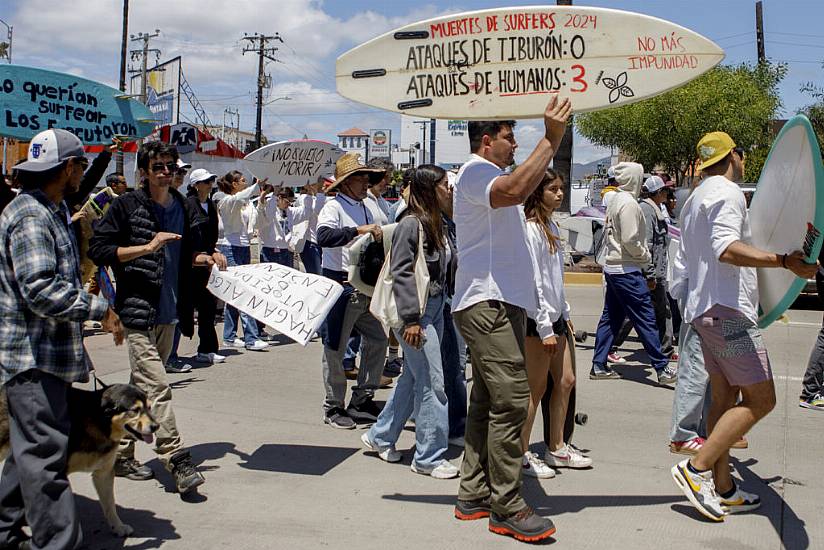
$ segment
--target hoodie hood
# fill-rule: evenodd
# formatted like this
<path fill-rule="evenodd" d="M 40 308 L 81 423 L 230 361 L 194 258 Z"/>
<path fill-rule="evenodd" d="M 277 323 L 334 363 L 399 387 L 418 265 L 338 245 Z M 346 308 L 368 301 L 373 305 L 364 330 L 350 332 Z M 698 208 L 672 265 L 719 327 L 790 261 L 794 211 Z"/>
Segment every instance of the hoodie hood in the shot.
<path fill-rule="evenodd" d="M 616 183 L 619 189 L 631 194 L 637 199 L 640 193 L 643 180 L 643 165 L 631 162 L 622 162 L 614 167 Z"/>

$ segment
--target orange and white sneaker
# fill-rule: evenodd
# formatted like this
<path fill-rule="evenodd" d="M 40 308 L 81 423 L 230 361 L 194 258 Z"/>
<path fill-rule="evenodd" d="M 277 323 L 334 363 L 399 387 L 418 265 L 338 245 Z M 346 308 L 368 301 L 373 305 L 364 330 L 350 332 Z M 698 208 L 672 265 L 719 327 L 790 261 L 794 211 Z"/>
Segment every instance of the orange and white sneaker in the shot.
<path fill-rule="evenodd" d="M 721 506 L 729 513 L 740 513 L 754 510 L 760 507 L 761 501 L 758 495 L 749 493 L 744 491 L 736 484 L 735 491 L 733 495 L 728 498 L 721 497 Z"/>

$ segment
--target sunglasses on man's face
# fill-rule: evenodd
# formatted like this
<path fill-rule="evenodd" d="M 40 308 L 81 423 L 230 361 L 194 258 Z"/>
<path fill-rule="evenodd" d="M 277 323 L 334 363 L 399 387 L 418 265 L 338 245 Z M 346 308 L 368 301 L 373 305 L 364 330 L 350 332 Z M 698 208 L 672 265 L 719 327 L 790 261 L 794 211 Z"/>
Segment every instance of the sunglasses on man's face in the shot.
<path fill-rule="evenodd" d="M 154 172 L 160 172 L 167 171 L 171 173 L 175 173 L 178 169 L 176 162 L 169 162 L 167 163 L 154 163 L 150 165 L 150 169 Z"/>

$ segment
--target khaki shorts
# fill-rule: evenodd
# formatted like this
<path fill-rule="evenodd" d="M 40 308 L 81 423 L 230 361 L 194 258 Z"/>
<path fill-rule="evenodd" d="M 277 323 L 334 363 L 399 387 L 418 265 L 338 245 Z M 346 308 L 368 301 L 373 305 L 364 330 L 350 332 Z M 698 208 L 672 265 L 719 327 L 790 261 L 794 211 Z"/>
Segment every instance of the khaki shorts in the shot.
<path fill-rule="evenodd" d="M 731 386 L 747 386 L 773 379 L 769 358 L 759 328 L 740 312 L 726 306 L 716 305 L 695 319 L 692 324 L 700 338 L 706 369 L 709 374 L 722 374 Z"/>

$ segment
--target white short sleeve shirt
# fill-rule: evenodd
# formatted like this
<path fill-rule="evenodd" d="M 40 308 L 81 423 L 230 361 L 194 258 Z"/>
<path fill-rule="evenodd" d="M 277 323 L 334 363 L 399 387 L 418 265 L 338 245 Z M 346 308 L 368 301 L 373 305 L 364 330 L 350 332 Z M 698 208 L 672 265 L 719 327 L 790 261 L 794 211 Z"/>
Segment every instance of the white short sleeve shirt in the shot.
<path fill-rule="evenodd" d="M 499 177 L 508 177 L 507 172 L 479 156 L 473 154 L 469 161 L 463 165 L 458 174 L 454 194 L 454 220 L 456 225 L 458 261 L 453 311 L 459 311 L 486 300 L 500 301 L 532 311 L 536 309 L 536 294 L 532 262 L 526 239 L 526 223 L 522 206 L 517 206 L 493 209 L 490 202 L 490 194 L 494 180 Z"/>

